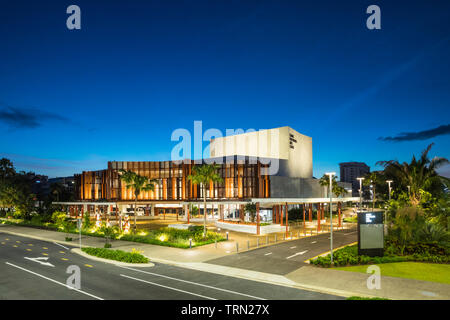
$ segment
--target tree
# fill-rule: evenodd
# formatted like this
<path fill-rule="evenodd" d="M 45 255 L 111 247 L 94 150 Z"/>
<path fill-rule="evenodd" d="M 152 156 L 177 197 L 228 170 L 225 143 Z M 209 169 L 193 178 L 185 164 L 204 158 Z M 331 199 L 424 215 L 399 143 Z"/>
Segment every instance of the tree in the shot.
<path fill-rule="evenodd" d="M 206 201 L 206 185 L 217 182 L 218 183 L 222 182 L 223 180 L 217 172 L 219 166 L 215 164 L 203 164 L 205 165 L 195 166 L 192 169 L 192 174 L 189 175 L 188 178 L 193 184 L 199 184 L 203 190 L 204 206 L 204 229 L 203 236 L 206 237 L 206 218 L 207 214 Z"/>
<path fill-rule="evenodd" d="M 337 197 L 343 196 L 347 194 L 347 190 L 343 187 L 339 186 L 336 180 L 336 176 L 332 176 L 332 193 Z M 320 185 L 329 188 L 329 176 L 324 174 L 320 179 L 319 182 Z M 338 201 L 338 227 L 342 226 L 341 225 L 341 203 L 342 202 Z"/>
<path fill-rule="evenodd" d="M 245 212 L 249 213 L 249 214 L 251 218 L 251 222 L 254 222 L 256 214 L 256 204 L 254 203 L 247 203 L 244 208 Z"/>
<path fill-rule="evenodd" d="M 384 171 L 387 177 L 392 177 L 396 185 L 404 190 L 409 186 L 410 187 L 409 198 L 412 205 L 417 206 L 421 201 L 422 194 L 420 190 L 429 190 L 437 184 L 442 186 L 442 182 L 436 171 L 440 166 L 450 163 L 448 159 L 440 157 L 429 158 L 428 153 L 434 144 L 432 143 L 423 151 L 420 158 L 416 159 L 414 154 L 410 163 L 404 162 L 400 164 L 397 160 L 379 161 L 375 164 L 384 166 Z"/>
<path fill-rule="evenodd" d="M 32 213 L 34 209 L 34 203 L 35 195 L 31 192 L 31 188 L 32 182 L 30 178 L 31 174 L 30 173 L 20 172 L 20 173 L 8 176 L 4 176 L 0 189 L 0 203 L 2 206 L 15 209 L 14 215 L 21 218 L 30 219 Z"/>
<path fill-rule="evenodd" d="M 367 186 L 369 186 L 371 185 L 373 189 L 373 198 L 372 202 L 373 206 L 373 210 L 374 210 L 376 199 L 376 187 L 381 181 L 381 177 L 379 173 L 374 171 L 369 173 L 368 173 L 363 181 L 363 184 Z"/>
<path fill-rule="evenodd" d="M 126 170 L 120 169 L 120 179 L 126 183 L 126 188 L 134 190 L 135 201 L 134 210 L 134 232 L 136 232 L 137 218 L 137 201 L 138 197 L 142 191 L 154 191 L 155 187 L 156 179 L 150 179 L 144 176 L 139 175 L 134 172 L 130 170 Z"/>

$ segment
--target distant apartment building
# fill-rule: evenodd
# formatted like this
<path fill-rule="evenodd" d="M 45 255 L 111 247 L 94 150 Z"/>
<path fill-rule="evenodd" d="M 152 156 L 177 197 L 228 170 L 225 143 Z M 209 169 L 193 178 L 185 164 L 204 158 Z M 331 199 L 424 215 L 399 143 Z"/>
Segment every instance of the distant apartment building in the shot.
<path fill-rule="evenodd" d="M 75 185 L 75 177 L 73 176 L 70 176 L 66 177 L 60 177 L 52 178 L 48 179 L 48 182 L 51 186 L 51 184 L 56 183 L 60 184 L 70 192 L 73 192 Z"/>
<path fill-rule="evenodd" d="M 339 164 L 340 168 L 340 181 L 350 183 L 352 184 L 352 196 L 359 196 L 359 192 L 360 184 L 357 178 L 359 177 L 363 177 L 370 172 L 370 167 L 365 164 L 366 163 L 360 162 L 345 162 Z"/>

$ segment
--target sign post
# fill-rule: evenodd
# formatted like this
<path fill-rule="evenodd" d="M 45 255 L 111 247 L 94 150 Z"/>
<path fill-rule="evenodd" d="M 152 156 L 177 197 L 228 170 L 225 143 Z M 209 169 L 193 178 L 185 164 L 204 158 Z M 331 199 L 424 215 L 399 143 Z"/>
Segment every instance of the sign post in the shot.
<path fill-rule="evenodd" d="M 384 252 L 384 233 L 383 212 L 379 211 L 373 212 L 358 212 L 358 255 L 379 256 L 383 256 Z"/>

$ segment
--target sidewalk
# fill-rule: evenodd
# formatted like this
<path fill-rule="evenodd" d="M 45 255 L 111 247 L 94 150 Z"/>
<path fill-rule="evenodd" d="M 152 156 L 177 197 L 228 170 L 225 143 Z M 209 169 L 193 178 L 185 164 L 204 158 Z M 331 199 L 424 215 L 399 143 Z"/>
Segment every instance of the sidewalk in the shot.
<path fill-rule="evenodd" d="M 113 243 L 113 248 L 128 251 L 135 249 L 140 251 L 152 261 L 187 268 L 245 279 L 315 291 L 342 296 L 352 296 L 383 297 L 391 299 L 427 299 L 434 300 L 441 299 L 450 300 L 450 285 L 424 281 L 382 276 L 380 290 L 368 290 L 366 282 L 370 274 L 359 273 L 328 269 L 310 266 L 304 266 L 284 276 L 205 263 L 206 261 L 235 253 L 235 241 L 217 242 L 217 250 L 214 244 L 188 249 L 183 249 L 116 240 Z M 66 233 L 10 225 L 0 225 L 0 232 L 9 233 L 41 240 L 57 242 L 69 246 L 78 246 L 78 235 L 72 234 L 73 242 L 65 242 Z M 105 239 L 96 237 L 82 236 L 82 246 L 103 247 Z"/>

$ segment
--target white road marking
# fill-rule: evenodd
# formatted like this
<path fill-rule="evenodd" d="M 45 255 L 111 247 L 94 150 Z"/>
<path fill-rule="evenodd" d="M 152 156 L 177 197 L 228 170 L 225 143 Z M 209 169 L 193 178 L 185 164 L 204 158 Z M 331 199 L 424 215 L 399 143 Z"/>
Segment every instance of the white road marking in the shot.
<path fill-rule="evenodd" d="M 317 243 L 317 241 L 313 241 L 313 242 L 310 243 L 312 244 Z"/>
<path fill-rule="evenodd" d="M 345 235 L 349 235 L 355 233 L 357 233 L 357 231 L 353 231 L 355 232 L 352 232 L 344 234 Z"/>
<path fill-rule="evenodd" d="M 298 255 L 302 255 L 308 251 L 309 250 L 304 250 L 306 251 L 299 252 L 286 258 L 287 259 L 289 259 Z"/>
<path fill-rule="evenodd" d="M 291 247 L 289 248 L 292 249 L 293 249 L 297 247 L 295 246 Z"/>
<path fill-rule="evenodd" d="M 272 254 L 272 252 L 268 252 L 270 253 L 263 254 L 266 256 Z"/>
<path fill-rule="evenodd" d="M 259 300 L 266 300 L 266 299 L 246 294 L 230 290 L 220 288 L 207 285 L 194 282 L 186 280 L 175 278 L 168 276 L 150 272 L 132 268 L 123 266 L 119 266 L 122 268 L 148 274 L 165 278 L 187 283 L 205 287 L 217 290 L 226 292 L 240 295 L 245 296 Z"/>
<path fill-rule="evenodd" d="M 63 286 L 67 288 L 84 294 L 99 300 L 105 300 L 101 298 L 86 292 L 79 289 L 74 288 L 65 284 L 52 279 L 44 276 L 42 275 L 26 269 L 19 266 L 17 266 L 8 262 L 6 262 L 6 264 L 22 270 L 30 273 L 45 279 L 55 283 Z"/>
<path fill-rule="evenodd" d="M 179 289 L 167 286 L 166 286 L 152 282 L 136 278 L 121 274 L 120 275 L 120 276 L 132 279 L 138 281 L 161 287 L 177 291 L 200 297 L 211 300 L 217 300 L 217 299 L 209 297 L 194 293 Z"/>
<path fill-rule="evenodd" d="M 40 260 L 44 260 L 46 261 L 50 258 L 48 257 L 39 257 L 35 258 L 23 257 L 26 259 L 39 263 L 39 264 L 48 266 L 55 267 L 54 265 L 48 262 L 43 262 Z"/>
<path fill-rule="evenodd" d="M 55 242 L 53 243 L 64 248 L 67 250 L 70 250 L 70 248 L 64 246 L 58 243 Z"/>

